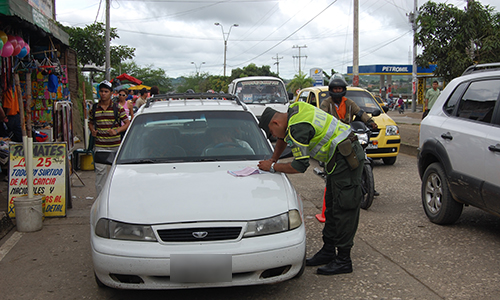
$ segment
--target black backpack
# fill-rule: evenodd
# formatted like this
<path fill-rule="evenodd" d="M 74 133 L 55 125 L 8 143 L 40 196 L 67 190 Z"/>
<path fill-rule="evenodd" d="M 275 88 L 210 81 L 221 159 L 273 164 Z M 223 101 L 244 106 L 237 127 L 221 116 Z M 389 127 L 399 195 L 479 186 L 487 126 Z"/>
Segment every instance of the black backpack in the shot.
<path fill-rule="evenodd" d="M 117 103 L 113 101 L 112 103 L 114 115 L 114 117 L 113 128 L 117 124 L 121 125 L 120 114 L 119 116 L 120 109 Z M 97 129 L 97 124 L 95 116 L 98 104 L 99 103 L 94 103 L 92 107 L 91 113 L 93 121 L 94 128 Z M 120 134 L 122 140 L 125 133 L 126 132 L 121 132 Z"/>

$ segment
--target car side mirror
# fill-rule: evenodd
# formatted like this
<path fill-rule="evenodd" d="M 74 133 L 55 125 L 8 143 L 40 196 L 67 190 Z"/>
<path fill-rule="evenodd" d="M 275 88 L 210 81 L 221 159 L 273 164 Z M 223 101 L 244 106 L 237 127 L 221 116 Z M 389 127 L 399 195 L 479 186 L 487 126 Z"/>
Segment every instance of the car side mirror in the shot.
<path fill-rule="evenodd" d="M 97 150 L 99 151 L 95 151 L 94 156 L 94 163 L 106 164 L 107 165 L 112 165 L 113 162 L 115 158 L 117 152 L 115 151 L 101 150 Z"/>
<path fill-rule="evenodd" d="M 291 92 L 288 92 L 288 98 L 289 100 L 293 100 L 294 96 L 295 95 Z"/>
<path fill-rule="evenodd" d="M 380 115 L 381 113 L 382 112 L 378 109 L 374 110 L 372 113 L 372 117 L 375 117 Z"/>

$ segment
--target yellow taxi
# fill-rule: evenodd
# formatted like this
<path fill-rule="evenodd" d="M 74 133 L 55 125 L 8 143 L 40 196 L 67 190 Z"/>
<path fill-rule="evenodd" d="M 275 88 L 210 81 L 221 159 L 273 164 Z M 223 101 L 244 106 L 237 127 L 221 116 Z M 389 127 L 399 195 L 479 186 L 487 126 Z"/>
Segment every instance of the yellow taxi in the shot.
<path fill-rule="evenodd" d="M 381 111 L 380 115 L 373 118 L 378 126 L 378 130 L 373 130 L 370 139 L 370 143 L 366 149 L 367 156 L 373 159 L 382 159 L 384 164 L 391 165 L 395 163 L 397 156 L 399 152 L 401 139 L 399 133 L 399 128 L 393 119 L 388 116 L 375 100 L 372 94 L 363 88 L 355 87 L 347 87 L 346 97 L 352 100 L 363 110 L 369 115 L 377 109 Z M 328 86 L 317 86 L 305 88 L 300 90 L 295 100 L 309 103 L 319 108 L 322 101 L 329 97 Z"/>

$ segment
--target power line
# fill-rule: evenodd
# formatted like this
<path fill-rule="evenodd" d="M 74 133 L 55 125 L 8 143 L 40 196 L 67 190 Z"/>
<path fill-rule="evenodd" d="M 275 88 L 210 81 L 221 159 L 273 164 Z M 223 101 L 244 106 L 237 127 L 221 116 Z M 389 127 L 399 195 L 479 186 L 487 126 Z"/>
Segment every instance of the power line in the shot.
<path fill-rule="evenodd" d="M 245 64 L 265 54 L 275 48 L 282 43 L 287 40 L 292 36 L 310 23 L 325 11 L 331 6 L 339 0 L 335 0 L 327 6 L 321 11 L 316 15 L 300 27 L 289 35 L 275 45 L 270 48 L 262 53 L 251 59 L 239 64 L 233 66 L 235 66 Z"/>
<path fill-rule="evenodd" d="M 279 60 L 282 59 L 283 59 L 283 57 L 279 57 L 277 53 L 276 56 L 277 57 L 273 57 L 271 58 L 277 60 L 275 61 L 277 62 L 273 63 L 277 65 L 277 74 L 279 77 Z"/>

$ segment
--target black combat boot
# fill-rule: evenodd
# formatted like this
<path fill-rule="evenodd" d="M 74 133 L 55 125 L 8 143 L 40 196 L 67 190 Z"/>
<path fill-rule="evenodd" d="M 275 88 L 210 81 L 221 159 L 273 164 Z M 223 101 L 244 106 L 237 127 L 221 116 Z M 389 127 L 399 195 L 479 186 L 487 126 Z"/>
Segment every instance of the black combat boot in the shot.
<path fill-rule="evenodd" d="M 336 254 L 334 245 L 325 242 L 323 246 L 313 257 L 306 259 L 306 266 L 314 266 L 323 265 L 335 260 Z"/>
<path fill-rule="evenodd" d="M 352 266 L 352 262 L 350 256 L 350 249 L 342 249 L 338 248 L 338 253 L 335 260 L 332 261 L 326 265 L 317 269 L 317 274 L 326 275 L 333 275 L 346 273 L 350 273 L 353 271 Z"/>

